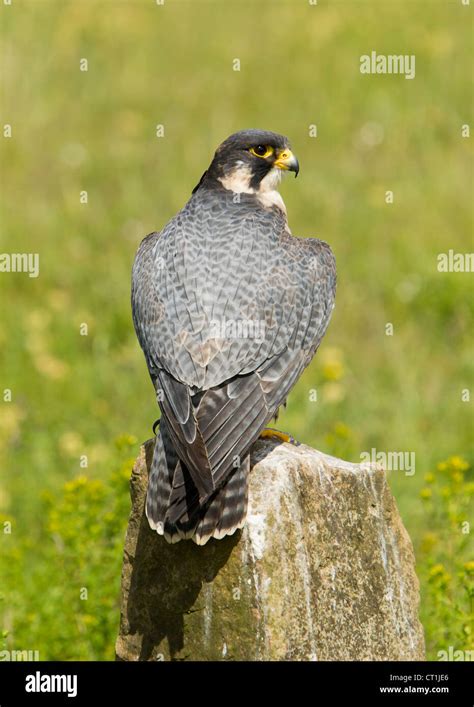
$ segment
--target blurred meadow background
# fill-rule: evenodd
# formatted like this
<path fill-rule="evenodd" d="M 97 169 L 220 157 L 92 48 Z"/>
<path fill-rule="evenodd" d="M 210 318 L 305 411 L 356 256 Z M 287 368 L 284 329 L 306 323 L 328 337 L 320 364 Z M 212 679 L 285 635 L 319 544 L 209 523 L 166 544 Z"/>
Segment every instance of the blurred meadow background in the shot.
<path fill-rule="evenodd" d="M 330 242 L 339 264 L 336 310 L 321 349 L 291 395 L 277 426 L 318 449 L 355 461 L 370 450 L 415 452 L 416 473 L 390 472 L 390 482 L 416 551 L 428 658 L 438 660 L 438 650 L 474 650 L 472 520 L 472 392 L 472 273 L 439 273 L 438 253 L 472 251 L 472 138 L 462 136 L 462 127 L 472 121 L 472 35 L 474 6 L 458 0 L 321 0 L 314 6 L 306 0 L 264 1 L 156 0 L 16 0 L 1 7 L 1 124 L 11 125 L 11 136 L 1 139 L 1 253 L 40 253 L 40 274 L 0 273 L 0 650 L 38 650 L 40 659 L 113 659 L 123 541 L 129 506 L 128 485 L 131 463 L 157 416 L 154 394 L 132 326 L 129 298 L 131 264 L 141 238 L 162 227 L 184 204 L 222 139 L 240 128 L 259 127 L 287 134 L 301 163 L 300 177 L 281 186 L 294 235 L 319 237 Z M 416 77 L 360 74 L 360 56 L 371 52 L 416 55 Z M 393 190 L 394 204 L 386 204 L 386 191 Z"/>

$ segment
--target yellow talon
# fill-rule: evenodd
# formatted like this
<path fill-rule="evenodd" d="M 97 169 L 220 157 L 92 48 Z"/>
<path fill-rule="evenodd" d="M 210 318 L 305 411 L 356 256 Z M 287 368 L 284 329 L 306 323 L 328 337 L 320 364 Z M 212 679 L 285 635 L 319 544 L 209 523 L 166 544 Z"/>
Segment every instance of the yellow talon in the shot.
<path fill-rule="evenodd" d="M 292 444 L 296 446 L 301 444 L 291 436 L 281 431 L 277 430 L 273 428 L 265 428 L 260 434 L 260 438 L 274 438 L 278 439 L 282 442 Z"/>

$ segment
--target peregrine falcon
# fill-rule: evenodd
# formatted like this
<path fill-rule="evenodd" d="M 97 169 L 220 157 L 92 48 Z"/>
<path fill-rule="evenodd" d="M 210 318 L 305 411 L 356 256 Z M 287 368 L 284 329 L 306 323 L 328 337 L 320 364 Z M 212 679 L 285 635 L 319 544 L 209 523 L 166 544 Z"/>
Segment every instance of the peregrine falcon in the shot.
<path fill-rule="evenodd" d="M 139 246 L 132 272 L 132 305 L 134 326 L 147 363 L 161 413 L 147 492 L 146 512 L 150 527 L 171 542 L 189 538 L 202 545 L 211 537 L 219 539 L 243 527 L 246 517 L 251 447 L 278 410 L 315 353 L 328 325 L 334 305 L 336 281 L 335 259 L 329 245 L 318 239 L 293 237 L 288 225 L 285 205 L 277 189 L 283 172 L 299 173 L 299 165 L 286 137 L 272 132 L 250 129 L 231 134 L 219 147 L 184 208 L 160 231 L 149 234 Z"/>

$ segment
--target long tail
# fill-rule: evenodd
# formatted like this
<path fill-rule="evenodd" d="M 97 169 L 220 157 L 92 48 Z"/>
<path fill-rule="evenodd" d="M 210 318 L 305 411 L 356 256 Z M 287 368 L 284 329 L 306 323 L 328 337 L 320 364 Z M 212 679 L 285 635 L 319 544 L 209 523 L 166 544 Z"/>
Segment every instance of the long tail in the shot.
<path fill-rule="evenodd" d="M 250 456 L 245 457 L 239 466 L 232 471 L 221 488 L 216 491 L 203 505 L 199 505 L 199 494 L 186 467 L 182 464 L 173 447 L 165 421 L 162 416 L 159 433 L 156 439 L 152 465 L 149 480 L 146 504 L 146 514 L 151 528 L 171 543 L 184 539 L 191 539 L 198 544 L 203 545 L 212 537 L 220 539 L 226 535 L 231 535 L 244 524 L 247 510 L 248 494 L 248 477 L 250 470 Z"/>

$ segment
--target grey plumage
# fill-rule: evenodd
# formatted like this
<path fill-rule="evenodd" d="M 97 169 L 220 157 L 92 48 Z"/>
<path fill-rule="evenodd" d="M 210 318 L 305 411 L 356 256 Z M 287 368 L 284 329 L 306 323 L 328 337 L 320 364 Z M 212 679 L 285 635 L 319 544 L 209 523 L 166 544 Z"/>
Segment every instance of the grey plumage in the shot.
<path fill-rule="evenodd" d="M 275 192 L 267 186 L 266 176 L 277 171 L 276 161 L 284 148 L 292 156 L 285 137 L 259 131 L 240 132 L 223 144 L 185 207 L 158 233 L 147 235 L 138 249 L 132 273 L 132 306 L 135 329 L 145 355 L 161 411 L 160 432 L 156 440 L 146 508 L 150 525 L 172 542 L 189 536 L 198 543 L 233 532 L 245 522 L 250 449 L 269 420 L 274 416 L 316 351 L 328 325 L 334 302 L 336 273 L 334 257 L 328 245 L 317 239 L 294 239 L 289 230 L 283 205 L 267 197 Z M 265 173 L 262 158 L 251 153 L 248 159 L 244 151 L 259 143 L 275 145 Z M 245 186 L 242 176 L 249 176 L 246 190 L 238 193 L 222 184 Z"/>

